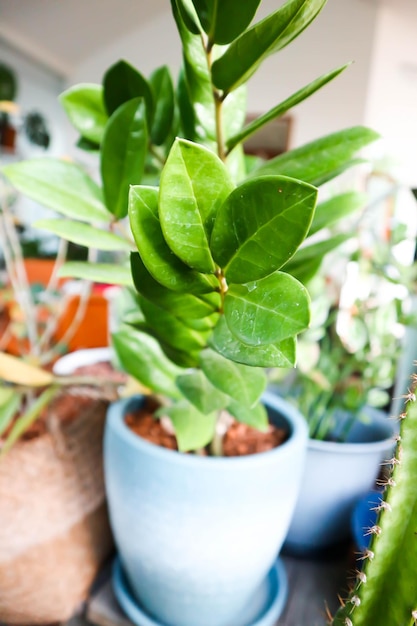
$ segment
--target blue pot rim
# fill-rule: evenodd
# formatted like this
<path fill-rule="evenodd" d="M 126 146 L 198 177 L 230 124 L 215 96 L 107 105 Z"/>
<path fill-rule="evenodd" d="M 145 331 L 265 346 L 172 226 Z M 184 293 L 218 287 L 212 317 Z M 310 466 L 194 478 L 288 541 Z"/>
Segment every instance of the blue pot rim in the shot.
<path fill-rule="evenodd" d="M 137 395 L 114 402 L 108 407 L 106 428 L 112 430 L 129 445 L 142 452 L 172 463 L 196 466 L 209 466 L 221 470 L 226 466 L 244 469 L 267 463 L 275 464 L 278 457 L 282 459 L 289 458 L 298 451 L 301 440 L 305 449 L 308 437 L 306 422 L 300 412 L 293 406 L 285 400 L 269 392 L 265 392 L 261 398 L 266 407 L 276 411 L 287 421 L 290 427 L 290 434 L 287 440 L 279 446 L 271 450 L 257 454 L 235 457 L 206 457 L 190 454 L 185 454 L 156 445 L 142 438 L 130 430 L 123 418 L 130 405 L 141 400 L 143 396 Z"/>
<path fill-rule="evenodd" d="M 317 451 L 324 453 L 332 453 L 349 455 L 350 454 L 361 454 L 365 455 L 370 453 L 383 452 L 393 446 L 395 442 L 395 436 L 398 429 L 398 425 L 396 421 L 389 417 L 389 415 L 379 410 L 374 409 L 367 414 L 371 421 L 370 428 L 374 425 L 386 426 L 387 434 L 390 429 L 390 434 L 383 438 L 378 438 L 373 441 L 361 442 L 339 442 L 320 440 L 309 438 L 307 446 L 308 450 Z"/>

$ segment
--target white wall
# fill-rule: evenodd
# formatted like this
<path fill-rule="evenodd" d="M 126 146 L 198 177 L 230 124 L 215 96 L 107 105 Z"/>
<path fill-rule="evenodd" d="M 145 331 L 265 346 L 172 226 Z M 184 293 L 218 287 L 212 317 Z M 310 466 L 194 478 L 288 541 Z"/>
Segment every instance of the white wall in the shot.
<path fill-rule="evenodd" d="M 258 113 L 264 112 L 295 91 L 320 75 L 349 61 L 356 61 L 345 73 L 314 96 L 294 110 L 294 130 L 291 141 L 292 148 L 326 133 L 363 122 L 373 39 L 378 5 L 362 0 L 330 0 L 319 17 L 298 39 L 281 52 L 266 60 L 249 84 L 249 112 Z M 170 10 L 143 24 L 137 30 L 102 47 L 98 52 L 79 65 L 70 80 L 70 84 L 81 82 L 100 82 L 105 69 L 120 58 L 125 58 L 147 75 L 158 65 L 168 64 L 176 76 L 181 60 L 179 40 Z M 283 0 L 263 0 L 259 17 L 275 10 Z"/>
<path fill-rule="evenodd" d="M 50 131 L 51 141 L 47 154 L 62 154 L 66 149 L 67 143 L 64 116 L 58 101 L 58 95 L 64 90 L 64 82 L 62 78 L 54 73 L 38 64 L 0 40 L 0 60 L 14 71 L 17 81 L 17 89 L 16 102 L 20 107 L 22 115 L 31 111 L 37 111 L 43 115 Z M 42 153 L 43 149 L 31 145 L 20 135 L 17 140 L 18 155 L 23 158 Z"/>
<path fill-rule="evenodd" d="M 372 70 L 368 87 L 368 96 L 365 114 L 365 120 L 382 134 L 384 140 L 377 147 L 376 156 L 384 157 L 392 161 L 394 173 L 406 183 L 417 187 L 417 2 L 404 4 L 401 11 L 393 4 L 383 3 L 380 8 L 373 53 Z"/>

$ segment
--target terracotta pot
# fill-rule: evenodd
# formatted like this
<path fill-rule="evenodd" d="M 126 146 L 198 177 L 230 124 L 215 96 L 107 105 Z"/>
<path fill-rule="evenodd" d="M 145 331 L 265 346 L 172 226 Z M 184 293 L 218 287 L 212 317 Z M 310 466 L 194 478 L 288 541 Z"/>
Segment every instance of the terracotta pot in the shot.
<path fill-rule="evenodd" d="M 68 343 L 67 352 L 85 348 L 93 348 L 107 346 L 109 341 L 108 324 L 108 302 L 102 294 L 99 286 L 93 288 L 93 291 L 88 300 L 84 316 L 75 333 Z M 51 259 L 34 259 L 25 259 L 25 267 L 28 280 L 31 285 L 37 284 L 46 287 L 51 277 L 55 261 Z M 65 334 L 76 314 L 80 300 L 80 295 L 69 296 L 66 308 L 59 319 L 53 341 L 58 342 Z M 29 348 L 28 339 L 22 339 L 12 336 L 6 347 L 6 351 L 16 356 L 26 353 Z M 38 307 L 40 321 L 44 318 L 50 316 L 49 312 Z M 57 285 L 62 286 L 69 279 L 60 279 Z M 8 307 L 8 313 L 11 318 L 11 312 L 14 305 L 10 303 Z"/>

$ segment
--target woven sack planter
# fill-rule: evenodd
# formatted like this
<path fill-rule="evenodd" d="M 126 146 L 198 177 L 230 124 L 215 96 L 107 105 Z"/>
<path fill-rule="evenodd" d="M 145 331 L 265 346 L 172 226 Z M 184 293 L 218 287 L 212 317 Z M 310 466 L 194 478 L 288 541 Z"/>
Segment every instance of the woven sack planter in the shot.
<path fill-rule="evenodd" d="M 89 589 L 101 565 L 113 550 L 113 542 L 108 520 L 105 498 L 102 465 L 102 440 L 107 403 L 95 400 L 88 408 L 84 407 L 75 420 L 61 424 L 55 420 L 47 433 L 33 439 L 17 443 L 0 463 L 0 621 L 10 624 L 44 624 L 63 621 L 69 618 L 87 597 Z M 71 401 L 77 404 L 77 397 L 72 397 Z"/>

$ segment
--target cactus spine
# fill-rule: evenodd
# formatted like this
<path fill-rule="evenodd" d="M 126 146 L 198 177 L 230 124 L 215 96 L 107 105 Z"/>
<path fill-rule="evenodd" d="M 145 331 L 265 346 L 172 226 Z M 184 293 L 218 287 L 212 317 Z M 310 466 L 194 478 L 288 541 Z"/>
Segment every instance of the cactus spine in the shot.
<path fill-rule="evenodd" d="M 369 548 L 363 556 L 364 564 L 348 597 L 331 622 L 333 626 L 414 626 L 417 622 L 417 403 L 414 391 L 407 395 L 404 413 L 400 417 L 400 433 L 398 437 L 394 457 L 389 461 L 390 473 L 380 506 L 377 522 L 368 532 L 373 535 Z"/>

